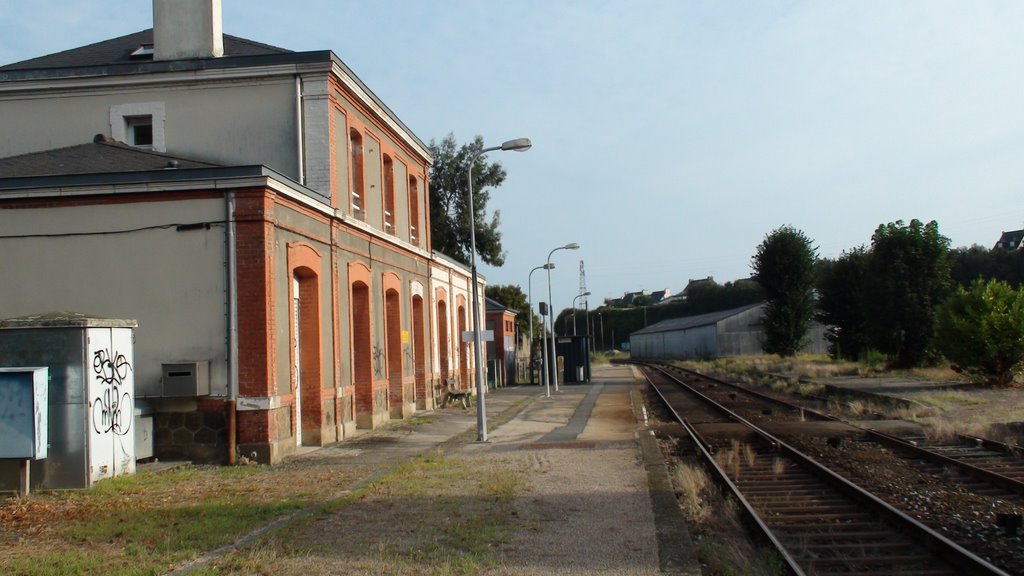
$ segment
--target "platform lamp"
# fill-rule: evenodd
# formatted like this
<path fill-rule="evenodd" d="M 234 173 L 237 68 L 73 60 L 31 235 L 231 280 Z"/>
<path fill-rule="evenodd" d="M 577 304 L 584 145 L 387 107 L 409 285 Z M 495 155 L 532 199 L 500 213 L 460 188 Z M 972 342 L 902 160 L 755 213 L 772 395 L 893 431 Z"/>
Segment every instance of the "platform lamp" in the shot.
<path fill-rule="evenodd" d="M 577 336 L 576 311 L 576 302 L 581 298 L 591 295 L 591 292 L 587 291 L 576 296 L 573 301 L 573 336 Z"/>
<path fill-rule="evenodd" d="M 531 385 L 532 383 L 532 358 L 533 322 L 532 295 L 532 274 L 537 270 L 549 270 L 554 268 L 555 264 L 551 263 L 547 263 L 541 266 L 535 267 L 530 271 L 528 278 L 528 298 L 529 320 L 529 350 L 531 365 Z M 542 375 L 542 383 L 547 384 L 547 380 L 546 375 Z M 546 392 L 546 396 L 550 397 L 550 387 L 548 386 Z M 544 350 L 543 343 L 544 341 L 542 329 L 542 350 Z"/>
<path fill-rule="evenodd" d="M 547 274 L 549 298 L 548 303 L 550 310 L 551 346 L 549 366 L 545 368 L 550 370 L 550 376 L 553 380 L 556 393 L 558 390 L 557 363 L 555 341 L 554 308 L 551 295 L 551 281 L 550 270 L 549 268 Z M 577 243 L 573 242 L 553 249 L 549 253 L 547 261 L 549 265 L 552 255 L 559 250 L 577 250 L 581 246 Z"/>
<path fill-rule="evenodd" d="M 470 222 L 470 245 L 472 293 L 474 358 L 476 377 L 478 442 L 487 442 L 486 415 L 484 393 L 484 378 L 482 353 L 480 312 L 478 288 L 478 279 L 476 261 L 475 222 L 475 213 L 473 199 L 473 184 L 472 173 L 475 163 L 479 157 L 485 153 L 498 150 L 523 152 L 531 148 L 532 144 L 529 138 L 520 138 L 504 142 L 499 146 L 483 148 L 470 157 L 467 170 L 468 200 L 468 214 Z"/>

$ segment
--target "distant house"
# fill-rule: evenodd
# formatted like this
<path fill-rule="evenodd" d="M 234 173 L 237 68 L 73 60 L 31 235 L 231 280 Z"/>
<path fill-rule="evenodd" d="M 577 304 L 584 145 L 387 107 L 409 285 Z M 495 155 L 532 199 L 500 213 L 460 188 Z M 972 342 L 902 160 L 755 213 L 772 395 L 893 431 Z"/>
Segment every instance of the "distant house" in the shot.
<path fill-rule="evenodd" d="M 486 343 L 489 377 L 496 387 L 515 382 L 516 340 L 516 331 L 515 322 L 517 311 L 507 307 L 499 302 L 490 298 L 486 298 L 486 330 L 493 331 L 493 340 Z"/>
<path fill-rule="evenodd" d="M 661 303 L 667 299 L 670 298 L 672 294 L 670 289 L 663 289 L 665 290 L 656 291 L 651 293 L 651 303 L 655 305 Z"/>
<path fill-rule="evenodd" d="M 1021 249 L 1021 245 L 1024 240 L 1024 230 L 1014 230 L 1016 231 L 1003 232 L 999 240 L 994 246 L 993 250 L 1016 250 Z"/>
<path fill-rule="evenodd" d="M 658 302 L 660 304 L 667 304 L 680 303 L 686 301 L 692 290 L 696 286 L 707 284 L 716 284 L 712 276 L 708 276 L 707 278 L 699 279 L 690 279 L 685 287 L 676 294 L 674 295 L 669 294 Z"/>
<path fill-rule="evenodd" d="M 763 327 L 762 322 L 764 304 L 760 303 L 723 311 L 666 320 L 630 334 L 630 357 L 642 359 L 708 359 L 721 357 L 762 354 Z M 809 334 L 809 341 L 802 351 L 812 353 L 825 353 L 827 349 L 823 326 L 814 322 Z"/>
<path fill-rule="evenodd" d="M 611 308 L 627 308 L 631 306 L 638 305 L 642 302 L 646 305 L 658 304 L 671 296 L 671 291 L 668 289 L 653 292 L 643 290 L 632 292 L 625 292 L 622 298 L 609 299 L 605 299 L 604 305 Z"/>

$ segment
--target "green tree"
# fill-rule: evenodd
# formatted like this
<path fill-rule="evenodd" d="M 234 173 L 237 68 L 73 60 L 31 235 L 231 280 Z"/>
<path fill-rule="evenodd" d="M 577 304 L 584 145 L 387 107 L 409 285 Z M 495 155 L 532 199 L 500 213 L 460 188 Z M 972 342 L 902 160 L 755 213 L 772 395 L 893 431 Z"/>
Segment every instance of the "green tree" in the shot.
<path fill-rule="evenodd" d="M 685 316 L 701 314 L 737 308 L 764 300 L 764 293 L 760 285 L 753 279 L 741 279 L 733 282 L 727 282 L 721 285 L 713 281 L 695 284 L 689 290 L 685 301 L 682 305 L 683 311 L 673 316 Z"/>
<path fill-rule="evenodd" d="M 977 278 L 1004 281 L 1014 288 L 1020 287 L 1024 282 L 1024 250 L 991 249 L 981 246 L 975 245 L 968 248 L 964 247 L 951 250 L 949 256 L 952 279 L 955 284 L 964 287 L 970 286 Z"/>
<path fill-rule="evenodd" d="M 762 346 L 765 352 L 785 357 L 795 355 L 805 344 L 814 309 L 815 264 L 817 257 L 816 249 L 809 238 L 800 231 L 790 226 L 783 226 L 768 234 L 759 246 L 752 263 L 755 278 L 764 292 L 766 303 L 763 321 L 765 334 Z"/>
<path fill-rule="evenodd" d="M 529 316 L 531 312 L 528 297 L 518 285 L 488 285 L 485 290 L 486 297 L 498 302 L 510 309 L 516 311 L 516 329 L 519 334 L 526 335 L 529 331 Z M 539 317 L 534 314 L 534 338 L 540 337 Z"/>
<path fill-rule="evenodd" d="M 428 146 L 434 161 L 430 169 L 430 189 L 429 193 L 432 249 L 468 265 L 471 259 L 470 252 L 471 248 L 469 210 L 469 191 L 467 181 L 469 162 L 484 146 L 482 136 L 476 136 L 473 142 L 459 146 L 456 142 L 453 134 L 449 134 L 439 144 L 432 140 Z M 499 228 L 501 212 L 495 211 L 491 219 L 487 221 L 486 208 L 490 195 L 487 187 L 499 187 L 506 179 L 506 172 L 498 162 L 489 163 L 482 157 L 477 157 L 473 169 L 473 195 L 476 248 L 482 261 L 493 266 L 501 266 L 504 262 L 504 255 Z"/>
<path fill-rule="evenodd" d="M 866 268 L 864 296 L 866 333 L 871 347 L 889 355 L 895 367 L 903 368 L 922 365 L 928 358 L 934 335 L 936 307 L 948 296 L 951 282 L 948 258 L 949 239 L 941 235 L 936 221 L 924 224 L 915 219 L 907 225 L 900 221 L 879 226 L 872 237 L 872 246 Z"/>
<path fill-rule="evenodd" d="M 818 283 L 817 320 L 826 326 L 826 338 L 829 342 L 830 355 L 834 358 L 858 360 L 867 347 L 864 311 L 863 292 L 868 254 L 866 248 L 860 247 L 845 252 L 835 261 L 820 268 Z"/>
<path fill-rule="evenodd" d="M 967 288 L 962 287 L 938 310 L 936 328 L 936 348 L 958 368 L 993 385 L 1010 385 L 1024 364 L 1024 290 L 1015 290 L 1005 283 L 998 281 L 977 279 Z"/>

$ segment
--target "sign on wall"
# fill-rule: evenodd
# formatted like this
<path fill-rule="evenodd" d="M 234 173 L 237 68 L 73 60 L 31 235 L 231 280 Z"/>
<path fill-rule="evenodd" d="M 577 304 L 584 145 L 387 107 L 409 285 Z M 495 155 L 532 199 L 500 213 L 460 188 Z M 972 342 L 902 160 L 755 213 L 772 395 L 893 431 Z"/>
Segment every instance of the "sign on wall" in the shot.
<path fill-rule="evenodd" d="M 47 452 L 48 368 L 0 368 L 0 459 L 16 459 L 25 460 L 46 458 Z"/>

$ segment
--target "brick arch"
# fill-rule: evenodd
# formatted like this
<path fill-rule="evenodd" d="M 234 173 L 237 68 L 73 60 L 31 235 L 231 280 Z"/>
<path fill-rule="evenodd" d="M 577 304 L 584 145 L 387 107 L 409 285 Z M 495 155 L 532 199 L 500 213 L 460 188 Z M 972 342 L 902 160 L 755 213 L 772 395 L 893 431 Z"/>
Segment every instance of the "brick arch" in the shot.
<path fill-rule="evenodd" d="M 373 396 L 371 299 L 370 295 L 371 277 L 370 269 L 364 264 L 357 262 L 348 264 L 350 308 L 351 375 L 355 390 L 355 415 L 358 428 L 372 428 L 374 411 Z"/>
<path fill-rule="evenodd" d="M 457 328 L 455 337 L 458 344 L 458 353 L 460 385 L 463 389 L 471 388 L 469 374 L 469 343 L 463 341 L 462 336 L 468 329 L 467 309 L 465 296 L 459 294 L 456 298 L 456 324 Z"/>
<path fill-rule="evenodd" d="M 322 268 L 322 257 L 316 249 L 306 243 L 289 243 L 287 247 L 287 257 L 289 273 L 288 293 L 291 390 L 294 396 L 291 407 L 292 423 L 292 432 L 300 445 L 322 445 L 323 410 L 322 352 L 321 341 L 323 327 L 320 306 L 320 272 Z"/>
<path fill-rule="evenodd" d="M 385 324 L 385 352 L 388 386 L 388 404 L 390 409 L 397 409 L 396 417 L 401 417 L 401 408 L 404 403 L 403 375 L 402 334 L 401 294 L 402 283 L 398 275 L 393 272 L 385 272 L 383 276 Z"/>
<path fill-rule="evenodd" d="M 450 339 L 450 316 L 447 299 L 447 292 L 443 289 L 439 288 L 435 290 L 436 309 L 437 335 L 438 365 L 439 375 L 442 381 L 446 381 L 451 376 L 450 371 L 450 352 L 451 348 Z"/>
<path fill-rule="evenodd" d="M 411 314 L 411 335 L 413 370 L 414 383 L 413 388 L 417 408 L 422 409 L 426 408 L 425 401 L 427 397 L 426 383 L 427 325 L 425 304 L 423 295 L 425 291 L 422 283 L 413 280 L 410 285 L 411 302 L 410 306 Z"/>

